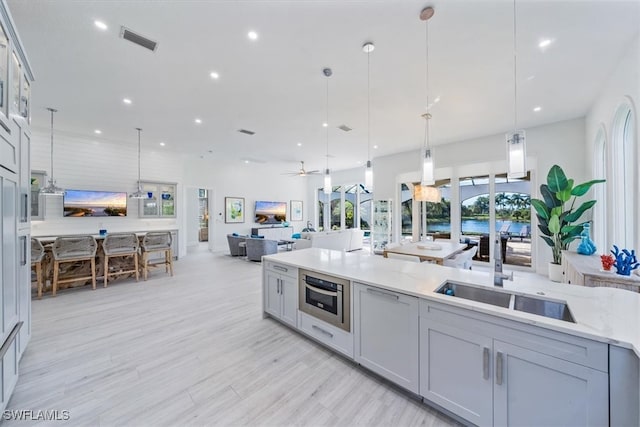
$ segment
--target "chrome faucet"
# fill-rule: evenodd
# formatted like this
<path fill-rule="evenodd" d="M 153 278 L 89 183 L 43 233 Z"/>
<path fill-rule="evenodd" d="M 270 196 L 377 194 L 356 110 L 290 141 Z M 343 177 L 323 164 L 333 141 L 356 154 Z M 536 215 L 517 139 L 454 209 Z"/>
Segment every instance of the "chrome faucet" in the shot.
<path fill-rule="evenodd" d="M 501 237 L 498 237 L 495 242 L 494 255 L 494 286 L 503 287 L 503 279 L 513 280 L 513 271 L 511 274 L 507 274 L 503 273 L 503 262 L 502 258 Z"/>

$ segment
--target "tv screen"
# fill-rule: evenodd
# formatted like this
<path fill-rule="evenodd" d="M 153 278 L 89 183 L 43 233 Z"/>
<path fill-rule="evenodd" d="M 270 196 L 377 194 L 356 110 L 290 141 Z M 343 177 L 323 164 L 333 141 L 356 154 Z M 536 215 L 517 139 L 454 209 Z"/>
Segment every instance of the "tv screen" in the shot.
<path fill-rule="evenodd" d="M 63 209 L 63 217 L 93 217 L 116 216 L 126 216 L 127 212 L 127 192 L 121 192 L 91 191 L 83 190 L 66 190 L 64 194 Z"/>
<path fill-rule="evenodd" d="M 262 224 L 278 224 L 286 220 L 286 216 L 287 202 L 256 201 L 255 206 L 255 222 Z"/>

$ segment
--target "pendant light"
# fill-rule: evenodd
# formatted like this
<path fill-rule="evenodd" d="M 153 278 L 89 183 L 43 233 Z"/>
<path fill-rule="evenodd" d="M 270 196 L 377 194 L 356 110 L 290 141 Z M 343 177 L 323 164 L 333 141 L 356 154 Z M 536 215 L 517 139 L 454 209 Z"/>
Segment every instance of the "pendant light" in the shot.
<path fill-rule="evenodd" d="M 525 177 L 527 173 L 526 166 L 525 130 L 517 130 L 517 56 L 516 33 L 517 28 L 516 13 L 516 1 L 513 2 L 513 62 L 514 104 L 514 120 L 513 133 L 506 133 L 507 157 L 507 174 L 508 178 L 521 178 Z"/>
<path fill-rule="evenodd" d="M 373 190 L 373 172 L 371 159 L 370 142 L 370 54 L 375 48 L 374 43 L 368 42 L 363 45 L 362 49 L 367 55 L 367 159 L 365 173 L 365 188 L 369 190 Z"/>
<path fill-rule="evenodd" d="M 429 20 L 434 14 L 434 8 L 430 6 L 422 10 L 420 14 L 420 19 L 425 21 L 425 38 L 426 52 L 425 59 L 426 71 L 425 75 L 426 79 L 426 104 L 427 112 L 421 116 L 425 119 L 425 126 L 424 141 L 422 153 L 422 163 L 421 186 L 432 185 L 435 183 L 434 172 L 434 163 L 432 150 L 430 146 L 430 120 L 432 116 L 428 111 L 430 107 L 429 100 L 429 25 Z"/>
<path fill-rule="evenodd" d="M 138 172 L 137 191 L 129 195 L 130 198 L 135 199 L 148 199 L 148 194 L 143 191 L 141 186 L 140 173 L 141 169 L 140 165 L 141 159 L 141 134 L 142 128 L 136 128 L 138 135 Z"/>
<path fill-rule="evenodd" d="M 326 123 L 326 166 L 324 178 L 324 186 L 323 190 L 324 194 L 328 195 L 332 193 L 332 187 L 330 171 L 329 166 L 329 79 L 332 75 L 332 70 L 329 68 L 323 68 L 323 74 L 326 78 Z"/>
<path fill-rule="evenodd" d="M 54 136 L 54 130 L 53 126 L 54 120 L 53 116 L 58 110 L 49 107 L 46 109 L 50 111 L 51 119 L 51 142 L 50 146 L 51 154 L 51 176 L 46 187 L 42 188 L 39 193 L 49 196 L 60 196 L 64 195 L 64 190 L 56 185 L 53 169 L 53 158 Z"/>

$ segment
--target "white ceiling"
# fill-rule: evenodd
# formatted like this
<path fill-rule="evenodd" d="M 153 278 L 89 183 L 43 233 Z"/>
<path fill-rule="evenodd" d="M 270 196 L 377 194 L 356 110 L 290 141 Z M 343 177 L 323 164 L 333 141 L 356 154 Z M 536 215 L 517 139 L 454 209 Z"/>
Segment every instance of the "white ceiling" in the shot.
<path fill-rule="evenodd" d="M 417 18 L 424 6 L 433 5 L 436 12 L 430 23 L 430 100 L 438 96 L 442 99 L 432 107 L 432 143 L 438 144 L 509 131 L 513 126 L 513 24 L 512 1 L 350 1 L 346 0 L 250 1 L 159 1 L 7 0 L 36 77 L 33 87 L 33 127 L 48 129 L 49 117 L 45 107 L 57 107 L 56 130 L 116 143 L 137 144 L 136 127 L 143 127 L 143 150 L 160 149 L 234 162 L 249 158 L 275 163 L 286 161 L 293 171 L 303 159 L 307 169 L 324 169 L 325 156 L 326 79 L 321 72 L 327 65 L 335 71 L 329 82 L 329 162 L 332 169 L 352 168 L 367 158 L 367 56 L 360 48 L 366 40 L 377 45 L 371 56 L 371 141 L 373 157 L 420 148 L 424 137 L 425 87 L 425 23 Z M 518 127 L 529 127 L 585 115 L 600 88 L 640 28 L 640 1 L 529 0 L 517 2 L 518 86 Z M 121 24 L 160 43 L 155 54 L 118 37 Z M 556 39 L 544 52 L 536 45 L 544 38 Z M 98 18 L 110 27 L 100 32 L 93 23 Z M 252 29 L 259 33 L 258 41 L 250 41 L 245 34 Z M 254 130 L 254 137 L 236 132 L 240 128 Z M 354 129 L 347 133 L 335 128 L 343 123 Z M 221 75 L 217 81 L 208 76 L 214 69 Z M 132 106 L 122 103 L 124 96 L 133 99 Z M 535 105 L 543 108 L 538 114 L 531 111 Z M 202 125 L 193 124 L 196 116 L 202 119 Z M 94 129 L 103 130 L 98 138 Z"/>

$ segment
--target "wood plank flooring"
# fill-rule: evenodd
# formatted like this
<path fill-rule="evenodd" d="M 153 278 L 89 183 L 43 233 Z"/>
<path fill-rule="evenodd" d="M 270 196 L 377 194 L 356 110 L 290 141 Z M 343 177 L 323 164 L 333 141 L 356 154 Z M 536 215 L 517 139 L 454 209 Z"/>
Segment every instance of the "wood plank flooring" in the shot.
<path fill-rule="evenodd" d="M 93 292 L 89 287 L 61 291 L 55 299 L 49 293 L 41 300 L 33 299 L 33 336 L 20 365 L 20 378 L 7 410 L 69 410 L 69 421 L 32 422 L 5 420 L 2 426 L 51 425 L 98 426 L 259 425 L 328 425 L 449 426 L 457 423 L 360 367 L 271 319 L 263 319 L 261 309 L 261 265 L 223 254 L 202 251 L 191 254 L 176 263 L 173 279 L 159 269 L 152 272 L 147 282 L 130 279 L 117 280 Z"/>

